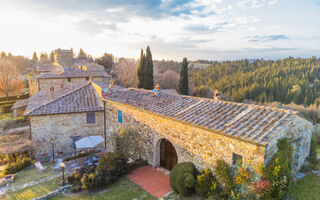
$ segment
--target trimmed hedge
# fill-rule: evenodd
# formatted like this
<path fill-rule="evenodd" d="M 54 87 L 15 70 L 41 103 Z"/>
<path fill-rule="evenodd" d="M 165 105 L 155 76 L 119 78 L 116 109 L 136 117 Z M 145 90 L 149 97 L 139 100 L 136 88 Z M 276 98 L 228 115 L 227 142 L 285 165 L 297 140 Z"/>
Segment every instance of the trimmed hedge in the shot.
<path fill-rule="evenodd" d="M 182 196 L 187 196 L 193 193 L 196 182 L 196 177 L 197 171 L 193 163 L 189 162 L 183 162 L 185 163 L 180 163 L 175 165 L 172 170 L 170 174 L 170 184 L 174 191 Z"/>
<path fill-rule="evenodd" d="M 18 172 L 32 165 L 33 163 L 31 159 L 29 158 L 23 158 L 23 159 L 16 162 L 7 164 L 4 169 L 3 174 L 4 172 L 4 175 L 17 173 Z"/>

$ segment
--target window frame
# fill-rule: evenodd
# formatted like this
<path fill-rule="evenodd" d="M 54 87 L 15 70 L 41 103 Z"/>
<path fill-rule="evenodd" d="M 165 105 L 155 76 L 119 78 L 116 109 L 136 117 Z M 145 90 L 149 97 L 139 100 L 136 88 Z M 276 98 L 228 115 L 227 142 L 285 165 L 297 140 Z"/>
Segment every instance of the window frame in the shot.
<path fill-rule="evenodd" d="M 243 156 L 239 154 L 233 152 L 232 155 L 232 165 L 235 165 L 239 163 L 237 162 L 241 159 L 240 165 L 244 164 L 243 163 Z"/>
<path fill-rule="evenodd" d="M 87 112 L 86 114 L 87 120 L 87 124 L 92 124 L 96 123 L 95 116 L 95 112 Z"/>
<path fill-rule="evenodd" d="M 118 110 L 118 121 L 119 123 L 123 123 L 123 114 L 121 110 Z"/>
<path fill-rule="evenodd" d="M 69 82 L 71 82 L 71 77 L 67 77 L 67 82 L 71 83 Z"/>

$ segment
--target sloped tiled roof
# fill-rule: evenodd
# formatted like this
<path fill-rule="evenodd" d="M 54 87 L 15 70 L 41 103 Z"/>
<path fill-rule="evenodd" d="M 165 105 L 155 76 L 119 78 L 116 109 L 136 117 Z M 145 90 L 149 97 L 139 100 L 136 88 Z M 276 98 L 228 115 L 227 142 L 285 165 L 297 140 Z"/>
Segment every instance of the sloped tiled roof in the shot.
<path fill-rule="evenodd" d="M 38 64 L 40 65 L 36 66 L 36 70 L 39 72 L 50 72 L 56 69 L 56 66 L 52 64 Z"/>
<path fill-rule="evenodd" d="M 61 89 L 55 89 L 54 96 L 52 96 L 49 90 L 42 90 L 34 94 L 30 99 L 25 113 L 30 116 L 37 115 L 61 114 L 68 113 L 86 112 L 101 111 L 103 110 L 103 104 L 91 83 L 87 83 L 83 84 L 75 84 L 67 86 Z"/>
<path fill-rule="evenodd" d="M 265 145 L 273 135 L 285 125 L 297 113 L 292 111 L 269 107 L 218 100 L 178 95 L 163 92 L 157 95 L 150 91 L 138 89 L 127 89 L 120 92 L 116 92 L 102 96 L 107 100 L 108 100 L 128 105 L 147 111 L 170 118 L 191 124 L 203 127 L 222 134 L 233 137 L 238 138 L 242 140 Z"/>
<path fill-rule="evenodd" d="M 28 104 L 28 99 L 26 99 L 22 100 L 16 101 L 14 105 L 13 105 L 11 109 L 13 109 L 11 110 L 15 109 L 27 106 Z"/>
<path fill-rule="evenodd" d="M 98 77 L 111 77 L 107 72 L 103 71 L 87 71 L 74 68 L 66 68 L 68 67 L 61 68 L 60 66 L 60 68 L 56 70 L 49 73 L 45 74 L 39 76 L 38 79 L 59 78 L 78 77 L 87 77 L 91 76 Z"/>

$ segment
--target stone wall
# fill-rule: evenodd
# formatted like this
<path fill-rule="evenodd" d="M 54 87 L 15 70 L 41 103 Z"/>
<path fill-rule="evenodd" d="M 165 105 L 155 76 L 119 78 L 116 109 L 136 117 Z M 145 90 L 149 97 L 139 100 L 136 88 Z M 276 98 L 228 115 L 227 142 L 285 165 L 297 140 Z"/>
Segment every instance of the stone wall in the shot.
<path fill-rule="evenodd" d="M 145 152 L 143 158 L 148 160 L 148 162 L 154 166 L 159 166 L 160 154 L 160 143 L 161 139 L 166 138 L 174 145 L 178 158 L 178 162 L 192 161 L 198 168 L 208 167 L 212 168 L 214 166 L 216 159 L 223 159 L 230 164 L 232 163 L 232 154 L 235 153 L 243 156 L 243 163 L 249 166 L 249 163 L 262 164 L 264 161 L 264 155 L 265 149 L 263 146 L 238 140 L 233 138 L 221 135 L 208 130 L 185 123 L 178 122 L 167 118 L 150 113 L 142 111 L 132 107 L 108 101 L 106 104 L 107 122 L 107 137 L 113 138 L 112 135 L 122 126 L 130 125 L 136 129 L 140 136 L 141 137 L 132 138 L 132 145 L 142 148 L 141 152 Z M 119 109 L 123 112 L 123 124 L 117 123 Z M 110 141 L 108 145 L 111 149 L 114 148 L 114 142 Z"/>
<path fill-rule="evenodd" d="M 38 80 L 36 79 L 30 79 L 28 80 L 29 84 L 29 93 L 31 97 L 34 93 L 35 93 L 39 91 Z"/>
<path fill-rule="evenodd" d="M 55 64 L 57 65 L 66 66 L 70 66 L 72 65 L 73 53 L 72 51 L 62 51 L 56 50 L 55 53 Z"/>
<path fill-rule="evenodd" d="M 308 157 L 310 149 L 310 145 L 313 129 L 314 128 L 313 123 L 306 119 L 296 115 L 292 120 L 287 123 L 285 127 L 280 130 L 278 134 L 274 137 L 272 139 L 268 144 L 266 148 L 265 163 L 266 164 L 270 162 L 273 156 L 277 151 L 277 140 L 284 138 L 290 138 L 293 149 L 294 150 L 293 155 L 293 159 L 294 173 L 298 172 L 307 157 Z"/>
<path fill-rule="evenodd" d="M 87 123 L 86 113 L 59 114 L 54 115 L 34 116 L 30 116 L 31 129 L 32 141 L 32 147 L 33 153 L 36 158 L 43 158 L 52 154 L 52 146 L 50 142 L 52 138 L 55 142 L 55 153 L 61 152 L 64 154 L 68 154 L 73 152 L 72 145 L 72 140 L 69 136 L 76 136 L 103 135 L 103 129 L 104 125 L 103 120 L 103 112 L 99 111 L 101 112 L 96 112 L 95 119 L 95 123 Z M 102 143 L 100 147 L 105 146 Z"/>

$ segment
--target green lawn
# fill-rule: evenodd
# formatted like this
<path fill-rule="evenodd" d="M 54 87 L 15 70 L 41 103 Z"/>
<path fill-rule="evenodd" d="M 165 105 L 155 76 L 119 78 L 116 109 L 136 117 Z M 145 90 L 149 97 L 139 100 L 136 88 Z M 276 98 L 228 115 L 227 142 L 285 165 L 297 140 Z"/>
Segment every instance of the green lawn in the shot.
<path fill-rule="evenodd" d="M 29 200 L 34 198 L 39 197 L 53 191 L 57 190 L 60 186 L 60 184 L 61 178 L 60 177 L 50 181 L 44 182 L 40 184 L 25 188 L 24 189 L 13 192 L 12 192 L 7 193 L 3 200 Z"/>
<path fill-rule="evenodd" d="M 17 173 L 15 180 L 10 186 L 14 186 L 15 187 L 21 185 L 23 185 L 32 181 L 36 181 L 44 178 L 50 176 L 60 173 L 61 173 L 58 169 L 58 171 L 52 169 L 53 165 L 54 164 L 47 164 L 43 166 L 47 169 L 45 171 L 41 172 L 35 167 L 34 167 L 30 169 L 24 170 Z"/>
<path fill-rule="evenodd" d="M 49 200 L 127 200 L 138 199 L 151 200 L 155 200 L 156 198 L 151 195 L 126 177 L 122 177 L 115 183 L 107 187 L 107 189 L 97 192 L 86 192 L 86 191 L 78 193 L 70 193 L 62 194 L 58 196 L 52 198 Z M 140 195 L 146 195 L 146 198 L 141 198 L 144 197 Z"/>
<path fill-rule="evenodd" d="M 319 200 L 320 198 L 320 178 L 314 175 L 308 175 L 304 177 L 296 182 L 291 189 L 290 196 L 291 196 L 293 200 Z"/>

